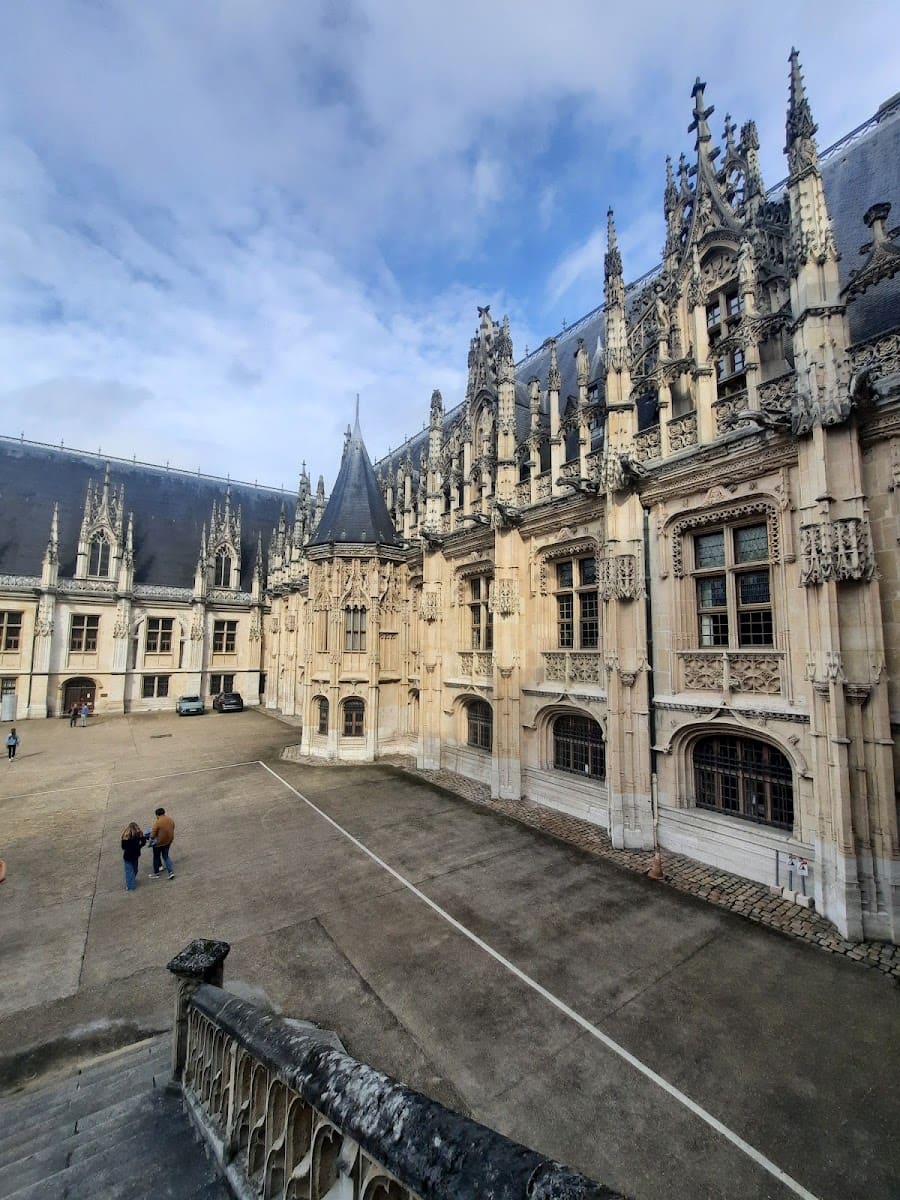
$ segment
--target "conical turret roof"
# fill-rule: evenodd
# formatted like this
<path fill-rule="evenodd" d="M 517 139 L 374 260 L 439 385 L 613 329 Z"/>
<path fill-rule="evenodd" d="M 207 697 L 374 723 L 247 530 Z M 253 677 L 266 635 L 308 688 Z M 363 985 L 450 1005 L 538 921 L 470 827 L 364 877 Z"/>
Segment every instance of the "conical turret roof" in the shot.
<path fill-rule="evenodd" d="M 354 428 L 345 447 L 342 463 L 332 492 L 315 533 L 308 544 L 312 546 L 335 543 L 397 546 L 401 545 L 390 517 L 362 438 L 357 411 Z"/>

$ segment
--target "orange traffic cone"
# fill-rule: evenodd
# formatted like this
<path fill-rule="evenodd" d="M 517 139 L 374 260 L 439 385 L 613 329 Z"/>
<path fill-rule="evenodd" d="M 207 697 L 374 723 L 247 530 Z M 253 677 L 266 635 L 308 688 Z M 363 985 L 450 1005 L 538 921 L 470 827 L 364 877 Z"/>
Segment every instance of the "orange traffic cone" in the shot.
<path fill-rule="evenodd" d="M 658 880 L 662 880 L 665 878 L 662 865 L 661 858 L 659 851 L 657 850 L 654 855 L 649 868 L 646 873 L 648 877 Z"/>

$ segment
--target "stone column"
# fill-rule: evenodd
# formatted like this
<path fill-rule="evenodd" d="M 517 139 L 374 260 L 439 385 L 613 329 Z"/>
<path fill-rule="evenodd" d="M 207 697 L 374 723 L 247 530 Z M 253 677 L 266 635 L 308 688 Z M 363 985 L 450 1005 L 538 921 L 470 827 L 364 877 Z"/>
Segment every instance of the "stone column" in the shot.
<path fill-rule="evenodd" d="M 188 1003 L 192 995 L 201 984 L 210 984 L 217 987 L 222 987 L 224 962 L 230 951 L 230 943 L 209 939 L 194 939 L 166 965 L 176 979 L 172 1050 L 172 1074 L 169 1087 L 174 1090 L 180 1090 L 187 1050 Z"/>

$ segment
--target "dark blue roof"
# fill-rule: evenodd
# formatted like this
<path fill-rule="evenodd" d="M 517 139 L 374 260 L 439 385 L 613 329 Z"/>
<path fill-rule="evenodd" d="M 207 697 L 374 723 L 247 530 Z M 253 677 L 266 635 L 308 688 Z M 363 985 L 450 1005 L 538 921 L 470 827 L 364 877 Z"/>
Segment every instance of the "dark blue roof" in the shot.
<path fill-rule="evenodd" d="M 347 444 L 334 488 L 315 533 L 310 541 L 311 546 L 338 543 L 396 545 L 400 544 L 365 447 L 357 420 L 354 430 Z"/>
<path fill-rule="evenodd" d="M 101 483 L 109 462 L 111 487 L 125 486 L 124 511 L 134 515 L 135 582 L 180 587 L 192 587 L 204 523 L 209 529 L 213 500 L 222 508 L 226 487 L 230 485 L 232 512 L 241 509 L 241 588 L 250 590 L 259 534 L 266 547 L 283 505 L 292 512 L 295 498 L 287 492 L 154 466 L 0 437 L 0 574 L 38 576 L 49 536 L 54 503 L 59 502 L 60 577 L 72 577 L 88 482 Z"/>

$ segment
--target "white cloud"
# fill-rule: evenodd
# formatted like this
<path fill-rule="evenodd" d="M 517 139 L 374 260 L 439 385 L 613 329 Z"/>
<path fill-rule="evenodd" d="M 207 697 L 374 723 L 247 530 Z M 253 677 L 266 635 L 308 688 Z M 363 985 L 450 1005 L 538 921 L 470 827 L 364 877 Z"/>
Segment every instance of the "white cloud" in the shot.
<path fill-rule="evenodd" d="M 728 106 L 738 119 L 758 118 L 768 181 L 779 175 L 790 41 L 799 37 L 814 112 L 827 142 L 870 113 L 897 86 L 890 39 L 871 39 L 873 20 L 830 0 L 792 6 L 758 3 L 752 19 L 645 3 L 600 10 L 592 0 L 568 0 L 550 10 L 535 0 L 459 1 L 451 6 L 371 0 L 259 0 L 156 0 L 155 4 L 46 0 L 40 5 L 7 5 L 0 13 L 0 255 L 0 429 L 30 436 L 287 484 L 303 459 L 332 478 L 356 390 L 362 394 L 362 421 L 373 456 L 422 426 L 432 387 L 441 386 L 448 405 L 460 398 L 476 305 L 505 285 L 496 254 L 519 254 L 518 294 L 494 296 L 494 312 L 510 307 L 517 348 L 543 340 L 548 298 L 572 319 L 602 299 L 603 215 L 614 204 L 627 276 L 653 265 L 662 242 L 663 155 L 689 147 L 690 84 L 696 71 L 707 71 L 716 129 Z M 573 175 L 556 148 L 562 132 L 578 169 Z M 532 246 L 556 269 L 531 268 Z"/>

